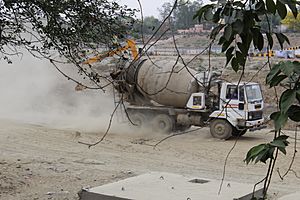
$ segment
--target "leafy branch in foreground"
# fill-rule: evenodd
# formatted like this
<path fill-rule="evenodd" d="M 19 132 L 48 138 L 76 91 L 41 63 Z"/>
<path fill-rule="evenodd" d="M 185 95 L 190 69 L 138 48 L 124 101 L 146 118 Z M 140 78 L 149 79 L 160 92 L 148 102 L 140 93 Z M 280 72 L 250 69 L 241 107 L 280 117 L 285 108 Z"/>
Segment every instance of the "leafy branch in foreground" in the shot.
<path fill-rule="evenodd" d="M 277 148 L 284 154 L 286 154 L 286 152 L 285 148 L 288 146 L 289 142 L 287 141 L 288 137 L 289 136 L 283 135 L 281 135 L 273 140 L 272 142 L 264 144 L 260 144 L 251 148 L 248 152 L 244 161 L 248 164 L 254 161 L 255 163 L 260 162 L 267 163 L 265 162 L 269 159 L 274 159 L 274 157 L 273 155 L 276 148 Z"/>
<path fill-rule="evenodd" d="M 21 46 L 25 48 L 29 51 L 39 56 L 48 58 L 52 54 L 51 49 L 64 56 L 71 61 L 76 61 L 80 60 L 80 54 L 83 49 L 96 49 L 100 46 L 109 46 L 113 45 L 113 39 L 115 35 L 120 38 L 127 34 L 131 27 L 133 22 L 133 18 L 135 10 L 120 5 L 113 1 L 103 0 L 99 1 L 95 0 L 57 0 L 51 1 L 11 0 L 0 1 L 0 48 L 1 58 L 8 59 L 9 56 L 15 53 L 16 49 Z"/>
<path fill-rule="evenodd" d="M 293 121 L 298 122 L 300 121 L 300 81 L 299 83 L 300 77 L 300 63 L 297 61 L 289 61 L 285 62 L 280 62 L 272 67 L 266 78 L 266 82 L 271 86 L 269 87 L 274 87 L 280 85 L 287 89 L 282 93 L 280 98 L 279 105 L 280 111 L 272 113 L 271 118 L 274 122 L 276 131 L 280 130 L 287 122 L 288 118 Z"/>
<path fill-rule="evenodd" d="M 222 52 L 226 52 L 226 59 L 227 57 L 226 65 L 230 63 L 234 71 L 237 71 L 244 68 L 246 64 L 246 60 L 250 48 L 252 44 L 257 50 L 261 51 L 265 47 L 264 38 L 264 33 L 267 37 L 268 44 L 267 48 L 272 49 L 274 43 L 273 39 L 273 35 L 275 35 L 282 49 L 285 42 L 289 43 L 288 37 L 284 34 L 279 32 L 274 32 L 273 33 L 269 23 L 269 29 L 266 31 L 261 27 L 260 22 L 265 18 L 269 21 L 269 16 L 274 15 L 274 17 L 277 12 L 282 20 L 287 16 L 287 11 L 286 4 L 290 8 L 296 17 L 299 11 L 295 8 L 298 2 L 294 1 L 289 1 L 289 2 L 277 0 L 276 3 L 272 0 L 262 1 L 264 0 L 252 0 L 244 2 L 238 1 L 218 1 L 218 3 L 208 4 L 199 9 L 193 18 L 198 18 L 199 21 L 209 21 L 215 23 L 216 27 L 211 31 L 210 38 L 213 40 L 218 39 L 218 44 L 222 46 Z"/>
<path fill-rule="evenodd" d="M 287 36 L 280 32 L 275 32 L 272 28 L 270 22 L 270 17 L 277 15 L 283 20 L 287 15 L 288 8 L 296 19 L 298 15 L 298 11 L 297 7 L 300 3 L 299 1 L 293 0 L 285 1 L 287 0 L 248 0 L 246 1 L 212 1 L 217 3 L 208 4 L 199 9 L 194 17 L 201 21 L 206 20 L 216 24 L 210 35 L 210 40 L 218 40 L 218 44 L 222 46 L 222 51 L 226 56 L 226 66 L 230 63 L 234 71 L 244 70 L 245 68 L 249 50 L 253 46 L 256 50 L 261 51 L 265 48 L 267 50 L 271 50 L 275 43 L 273 37 L 276 37 L 281 49 L 285 43 L 290 44 Z M 278 107 L 279 111 L 273 113 L 270 117 L 274 122 L 275 126 L 274 138 L 271 142 L 255 146 L 248 151 L 245 161 L 248 165 L 251 162 L 261 162 L 265 163 L 269 160 L 269 164 L 266 176 L 263 180 L 264 182 L 263 198 L 265 198 L 269 187 L 277 157 L 279 151 L 286 155 L 286 148 L 289 144 L 288 137 L 284 135 L 280 135 L 281 131 L 288 119 L 296 122 L 300 122 L 300 71 L 300 63 L 295 61 L 281 62 L 273 66 L 268 62 L 271 70 L 266 78 L 266 83 L 271 87 L 281 86 L 286 89 L 281 95 Z M 268 25 L 267 29 L 261 27 L 261 20 L 266 19 Z"/>

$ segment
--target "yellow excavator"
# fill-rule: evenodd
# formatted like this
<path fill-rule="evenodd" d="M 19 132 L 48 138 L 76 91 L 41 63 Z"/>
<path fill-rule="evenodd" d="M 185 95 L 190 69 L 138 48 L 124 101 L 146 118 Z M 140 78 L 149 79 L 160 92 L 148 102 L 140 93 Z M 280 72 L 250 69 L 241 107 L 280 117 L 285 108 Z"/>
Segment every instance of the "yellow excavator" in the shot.
<path fill-rule="evenodd" d="M 138 58 L 138 50 L 137 50 L 135 41 L 130 39 L 127 39 L 126 43 L 127 43 L 126 45 L 111 51 L 105 52 L 107 53 L 100 54 L 90 58 L 83 62 L 83 64 L 92 64 L 96 62 L 100 62 L 105 58 L 110 57 L 119 53 L 127 50 L 130 49 L 132 58 L 133 60 L 137 60 Z M 86 89 L 86 87 L 80 84 L 77 84 L 77 86 L 75 88 L 76 91 L 81 91 L 85 89 Z"/>
<path fill-rule="evenodd" d="M 110 57 L 119 53 L 126 50 L 130 49 L 132 54 L 133 60 L 136 60 L 138 57 L 138 52 L 136 46 L 135 41 L 130 39 L 127 39 L 127 44 L 125 46 L 118 48 L 115 50 L 110 51 L 106 53 L 97 55 L 97 56 L 90 58 L 82 63 L 85 64 L 90 64 L 101 61 L 102 60 L 107 57 Z"/>

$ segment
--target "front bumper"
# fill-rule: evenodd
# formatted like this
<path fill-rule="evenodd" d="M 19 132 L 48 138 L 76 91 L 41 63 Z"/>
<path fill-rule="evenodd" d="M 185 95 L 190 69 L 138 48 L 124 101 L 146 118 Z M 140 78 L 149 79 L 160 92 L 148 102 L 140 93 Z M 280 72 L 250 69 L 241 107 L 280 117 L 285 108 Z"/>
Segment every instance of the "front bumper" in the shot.
<path fill-rule="evenodd" d="M 240 127 L 242 129 L 249 129 L 249 131 L 253 131 L 260 130 L 267 127 L 268 126 L 264 125 L 264 120 L 263 118 L 261 119 L 251 121 L 247 121 L 243 119 L 238 119 L 238 127 Z"/>

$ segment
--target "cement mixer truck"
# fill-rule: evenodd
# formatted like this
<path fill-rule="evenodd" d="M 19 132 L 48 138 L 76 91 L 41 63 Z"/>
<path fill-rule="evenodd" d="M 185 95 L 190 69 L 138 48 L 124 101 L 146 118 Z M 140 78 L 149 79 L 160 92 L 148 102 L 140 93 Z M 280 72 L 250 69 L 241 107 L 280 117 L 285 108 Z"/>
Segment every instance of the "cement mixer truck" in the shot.
<path fill-rule="evenodd" d="M 198 72 L 173 59 L 162 58 L 164 59 L 145 58 L 141 57 L 128 65 L 111 74 L 116 84 L 116 88 L 123 98 L 129 104 L 125 107 L 130 121 L 136 126 L 141 128 L 146 127 L 151 128 L 155 131 L 163 132 L 167 133 L 180 130 L 185 130 L 192 126 L 202 126 L 209 125 L 211 134 L 214 138 L 227 139 L 233 136 L 240 136 L 244 134 L 249 130 L 253 131 L 263 128 L 263 113 L 264 103 L 259 83 L 249 82 L 225 82 L 218 79 L 219 77 L 212 73 L 204 72 Z"/>
<path fill-rule="evenodd" d="M 158 59 L 138 56 L 134 40 L 128 40 L 126 45 L 110 52 L 88 59 L 84 64 L 89 64 L 100 61 L 105 57 L 111 56 L 126 50 L 130 49 L 132 53 L 132 62 L 119 66 L 111 75 L 115 87 L 122 98 L 128 103 L 126 106 L 126 112 L 131 123 L 140 128 L 150 128 L 154 131 L 168 133 L 175 131 L 183 131 L 193 126 L 201 126 L 209 125 L 211 134 L 214 138 L 227 139 L 233 136 L 240 136 L 245 134 L 248 130 L 252 131 L 264 128 L 264 121 L 263 114 L 264 104 L 261 89 L 259 83 L 249 82 L 225 82 L 220 80 L 216 74 L 207 71 L 199 72 L 173 58 L 160 58 Z"/>

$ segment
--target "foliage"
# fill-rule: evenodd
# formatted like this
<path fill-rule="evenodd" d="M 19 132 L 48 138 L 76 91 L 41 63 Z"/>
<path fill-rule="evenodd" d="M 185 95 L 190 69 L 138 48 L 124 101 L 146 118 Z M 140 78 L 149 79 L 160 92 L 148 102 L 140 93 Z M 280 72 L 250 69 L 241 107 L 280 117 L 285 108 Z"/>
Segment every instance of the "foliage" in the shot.
<path fill-rule="evenodd" d="M 288 118 L 299 123 L 300 119 L 300 106 L 294 103 L 300 103 L 300 63 L 296 61 L 291 62 L 290 60 L 286 62 L 280 62 L 272 67 L 266 78 L 266 81 L 272 88 L 281 84 L 287 88 L 282 94 L 280 98 L 279 105 L 280 111 L 276 112 L 271 115 L 271 119 L 273 119 L 275 124 L 275 129 L 280 130 L 286 123 Z"/>
<path fill-rule="evenodd" d="M 182 29 L 187 29 L 197 24 L 197 20 L 194 20 L 193 17 L 194 14 L 200 6 L 201 8 L 202 2 L 201 0 L 193 1 L 183 0 L 179 0 L 177 3 L 176 8 L 172 14 L 172 18 L 171 19 L 172 25 L 175 30 Z M 166 1 L 166 4 L 165 2 L 160 10 L 159 8 L 160 13 L 160 17 L 163 19 L 170 13 L 171 9 L 174 5 Z"/>
<path fill-rule="evenodd" d="M 238 1 L 219 1 L 218 3 L 208 4 L 199 9 L 197 13 L 193 16 L 200 21 L 206 20 L 216 23 L 216 26 L 210 34 L 210 38 L 213 40 L 218 40 L 218 44 L 222 45 L 222 52 L 226 52 L 227 64 L 231 62 L 233 70 L 237 71 L 245 67 L 249 49 L 252 43 L 256 49 L 261 50 L 265 47 L 263 32 L 265 32 L 260 25 L 261 19 L 269 14 L 275 15 L 277 12 L 281 19 L 285 18 L 287 14 L 286 3 L 296 17 L 298 13 L 296 7 L 296 1 L 290 1 L 287 2 L 279 0 L 275 2 L 272 0 L 262 1 L 264 0 L 251 0 L 246 2 Z M 288 39 L 284 34 L 276 32 L 274 33 L 270 27 L 266 32 L 267 40 L 268 42 L 267 47 L 272 50 L 273 44 L 273 35 L 275 34 L 282 48 L 284 42 L 290 43 Z M 269 26 L 270 24 L 268 17 L 267 19 Z M 220 38 L 216 36 L 221 35 Z"/>
<path fill-rule="evenodd" d="M 141 20 L 137 21 L 136 22 L 134 25 L 134 31 L 140 33 L 142 32 L 144 34 L 152 34 L 157 30 L 161 23 L 158 19 L 153 16 L 149 16 L 151 17 L 145 17 L 143 21 L 143 24 Z"/>
<path fill-rule="evenodd" d="M 298 14 L 296 18 L 294 16 L 292 12 L 288 12 L 286 18 L 281 21 L 281 23 L 287 26 L 288 26 L 288 28 L 294 31 L 299 31 L 300 29 L 300 15 Z"/>
<path fill-rule="evenodd" d="M 215 1 L 204 6 L 198 10 L 194 17 L 200 21 L 210 21 L 216 24 L 210 35 L 211 41 L 218 41 L 218 44 L 222 46 L 222 52 L 226 52 L 226 65 L 231 64 L 232 69 L 236 72 L 240 70 L 244 71 L 245 68 L 249 50 L 252 45 L 260 51 L 264 48 L 268 49 L 272 49 L 275 35 L 282 49 L 285 42 L 289 44 L 289 40 L 287 36 L 272 28 L 273 17 L 283 20 L 287 17 L 286 22 L 292 14 L 295 19 L 298 15 L 297 7 L 300 3 L 295 0 L 260 0 L 238 1 Z M 279 103 L 279 111 L 272 113 L 271 118 L 274 122 L 275 128 L 274 140 L 268 143 L 258 145 L 250 149 L 246 155 L 245 162 L 248 164 L 253 161 L 256 163 L 269 161 L 268 171 L 264 180 L 264 188 L 263 192 L 265 198 L 273 172 L 277 156 L 278 150 L 286 155 L 286 148 L 289 144 L 287 136 L 281 135 L 281 130 L 287 122 L 288 118 L 296 122 L 300 121 L 300 87 L 300 63 L 296 61 L 292 62 L 288 61 L 278 63 L 272 67 L 269 73 L 266 78 L 266 83 L 271 87 L 275 87 L 281 85 L 285 87 L 285 91 L 281 95 Z M 266 18 L 267 26 L 261 22 Z M 291 12 L 288 15 L 288 7 Z"/>
<path fill-rule="evenodd" d="M 273 155 L 276 148 L 277 148 L 284 154 L 286 154 L 286 150 L 285 149 L 287 145 L 288 147 L 289 142 L 287 141 L 288 137 L 289 136 L 283 135 L 282 136 L 276 137 L 272 142 L 264 144 L 260 144 L 251 148 L 248 152 L 244 161 L 248 164 L 253 161 L 255 161 L 255 163 L 260 162 L 267 163 L 265 162 L 269 159 L 274 159 L 274 157 Z"/>
<path fill-rule="evenodd" d="M 177 8 L 174 11 L 174 15 L 173 13 L 174 19 L 175 30 L 182 29 L 187 29 L 197 24 L 197 20 L 193 20 L 193 15 L 201 5 L 203 3 L 200 1 L 192 1 L 194 2 L 183 0 L 179 0 Z"/>
<path fill-rule="evenodd" d="M 127 34 L 133 20 L 134 10 L 129 9 L 125 6 L 121 6 L 117 3 L 106 0 L 96 1 L 98 0 L 56 0 L 48 1 L 26 0 L 5 0 L 0 2 L 0 50 L 2 54 L 2 58 L 9 59 L 8 56 L 17 52 L 16 47 L 24 47 L 30 52 L 49 59 L 51 49 L 57 51 L 73 62 L 77 62 L 80 58 L 78 55 L 82 48 L 94 48 L 99 45 L 111 46 L 113 42 L 113 36 L 122 37 Z"/>

